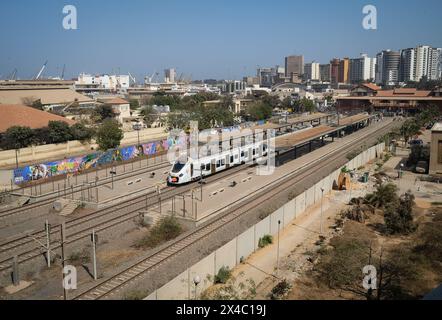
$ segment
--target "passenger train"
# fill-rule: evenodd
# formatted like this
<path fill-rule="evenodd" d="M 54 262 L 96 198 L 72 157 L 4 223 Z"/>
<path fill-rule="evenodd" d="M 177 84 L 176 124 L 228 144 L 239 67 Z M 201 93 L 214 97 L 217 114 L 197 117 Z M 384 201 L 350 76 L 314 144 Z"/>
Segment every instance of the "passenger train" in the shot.
<path fill-rule="evenodd" d="M 196 160 L 188 157 L 186 162 L 179 160 L 175 162 L 169 174 L 167 183 L 170 185 L 182 185 L 214 174 L 232 167 L 247 163 L 254 163 L 265 160 L 268 153 L 267 141 L 264 141 L 235 148 L 215 154 L 215 155 L 206 156 Z"/>
<path fill-rule="evenodd" d="M 266 141 L 261 141 L 241 146 L 233 147 L 232 149 L 223 151 L 213 155 L 209 155 L 198 159 L 193 159 L 190 157 L 176 161 L 173 165 L 169 173 L 167 180 L 168 185 L 179 185 L 186 184 L 228 169 L 232 167 L 247 163 L 265 162 L 268 154 L 269 148 Z M 290 133 L 294 134 L 313 128 L 310 124 L 309 126 L 303 126 L 300 130 Z"/>

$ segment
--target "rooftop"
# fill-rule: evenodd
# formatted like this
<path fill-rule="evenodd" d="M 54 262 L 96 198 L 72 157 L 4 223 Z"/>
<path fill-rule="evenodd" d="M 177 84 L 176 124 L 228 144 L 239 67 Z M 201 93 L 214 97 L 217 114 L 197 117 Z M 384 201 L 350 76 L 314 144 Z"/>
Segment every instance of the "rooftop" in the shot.
<path fill-rule="evenodd" d="M 84 103 L 89 102 L 94 102 L 94 100 L 78 93 L 73 90 L 64 88 L 58 89 L 50 88 L 52 89 L 41 89 L 43 88 L 33 89 L 28 88 L 26 89 L 10 89 L 0 88 L 0 104 L 26 104 L 33 101 L 40 100 L 43 105 L 60 104 L 68 104 L 74 102 Z"/>
<path fill-rule="evenodd" d="M 53 114 L 30 107 L 24 105 L 4 104 L 0 104 L 0 133 L 4 132 L 9 128 L 13 126 L 24 126 L 29 127 L 32 129 L 36 129 L 46 127 L 50 121 L 62 121 L 67 123 L 71 125 L 75 123 L 75 121 Z"/>
<path fill-rule="evenodd" d="M 438 122 L 437 124 L 436 122 L 431 130 L 432 131 L 442 131 L 442 122 Z"/>

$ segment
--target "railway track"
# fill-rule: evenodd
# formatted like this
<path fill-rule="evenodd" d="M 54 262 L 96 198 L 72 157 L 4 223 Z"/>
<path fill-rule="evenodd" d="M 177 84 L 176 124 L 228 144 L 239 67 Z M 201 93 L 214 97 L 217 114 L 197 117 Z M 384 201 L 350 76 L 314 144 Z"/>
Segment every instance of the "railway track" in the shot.
<path fill-rule="evenodd" d="M 138 217 L 140 211 L 145 210 L 150 206 L 157 205 L 160 199 L 155 191 L 151 193 L 139 196 L 126 202 L 110 207 L 95 211 L 87 215 L 66 221 L 67 245 L 89 237 L 93 229 L 97 232 L 102 232 Z M 37 241 L 46 243 L 46 233 L 43 229 L 0 244 L 0 273 L 10 269 L 13 256 L 17 255 L 19 263 L 25 263 L 39 257 L 46 251 L 41 246 L 37 246 Z M 161 190 L 161 201 L 166 201 L 171 199 L 175 196 L 185 194 L 195 187 L 198 183 L 196 182 L 179 188 L 173 187 L 167 187 Z M 236 174 L 246 168 L 242 165 L 220 173 L 211 177 L 205 178 L 205 182 L 212 183 Z M 56 225 L 51 230 L 51 251 L 57 251 L 61 246 L 60 241 L 61 225 Z"/>
<path fill-rule="evenodd" d="M 34 203 L 21 207 L 4 210 L 0 212 L 0 221 L 15 215 L 29 213 L 41 208 L 46 207 L 50 207 L 53 203 L 53 201 L 60 198 L 60 194 L 57 192 L 52 192 L 54 195 L 41 201 Z M 136 169 L 127 174 L 115 177 L 114 182 L 129 178 L 144 173 L 169 167 L 171 163 L 167 162 L 163 162 L 153 166 Z M 60 192 L 64 196 L 62 197 L 67 197 L 73 194 L 81 192 L 81 185 L 76 185 L 73 190 L 69 188 Z M 93 187 L 102 186 L 110 183 L 111 179 L 110 177 L 103 179 Z"/>
<path fill-rule="evenodd" d="M 249 194 L 246 200 L 242 199 L 234 202 L 224 207 L 217 210 L 218 214 L 215 218 L 192 231 L 174 240 L 160 250 L 145 257 L 133 265 L 121 271 L 115 275 L 86 290 L 73 298 L 79 300 L 92 300 L 105 298 L 117 293 L 121 290 L 137 281 L 141 280 L 148 272 L 156 269 L 167 260 L 177 256 L 183 252 L 187 248 L 208 237 L 215 232 L 219 232 L 224 228 L 247 213 L 268 201 L 274 196 L 306 178 L 313 172 L 322 168 L 324 161 L 330 162 L 342 158 L 342 151 L 356 146 L 361 144 L 361 137 L 357 136 L 337 148 L 332 152 L 322 156 L 311 162 L 293 171 L 287 176 L 282 177 L 269 183 L 262 188 Z M 379 136 L 390 131 L 390 124 L 386 126 L 365 132 L 365 136 L 375 133 Z"/>

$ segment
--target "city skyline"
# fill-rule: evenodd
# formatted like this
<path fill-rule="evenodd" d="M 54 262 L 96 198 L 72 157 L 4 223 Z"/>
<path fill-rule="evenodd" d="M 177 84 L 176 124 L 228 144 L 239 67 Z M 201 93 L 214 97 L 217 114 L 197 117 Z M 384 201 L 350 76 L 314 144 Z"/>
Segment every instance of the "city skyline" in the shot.
<path fill-rule="evenodd" d="M 442 41 L 435 30 L 441 30 L 442 22 L 436 18 L 442 3 L 430 0 L 418 3 L 404 2 L 398 7 L 398 1 L 371 1 L 378 11 L 378 30 L 363 30 L 361 22 L 364 16 L 361 11 L 366 1 L 354 1 L 350 4 L 320 2 L 313 4 L 298 2 L 278 1 L 269 5 L 243 1 L 239 5 L 218 5 L 197 0 L 186 4 L 173 1 L 160 4 L 134 1 L 131 6 L 112 1 L 88 3 L 78 0 L 69 2 L 78 9 L 78 30 L 63 30 L 62 25 L 64 3 L 55 3 L 51 1 L 1 3 L 0 26 L 3 30 L 10 30 L 13 24 L 15 32 L 3 33 L 2 38 L 6 50 L 0 51 L 0 75 L 3 79 L 16 68 L 18 78 L 29 78 L 35 76 L 45 61 L 49 61 L 46 76 L 59 76 L 66 64 L 66 78 L 72 78 L 83 72 L 95 74 L 102 73 L 131 73 L 140 81 L 146 75 L 172 68 L 195 79 L 240 79 L 244 76 L 256 75 L 256 67 L 284 66 L 284 57 L 292 55 L 303 55 L 305 62 L 329 63 L 332 58 L 356 58 L 361 53 L 367 53 L 371 58 L 384 49 L 396 50 L 424 45 L 442 47 Z M 323 25 L 328 21 L 334 23 L 333 33 L 325 34 Z M 271 45 L 265 45 L 265 39 L 271 39 Z M 403 25 L 408 19 L 416 23 Z M 44 20 L 38 19 L 39 15 L 46 16 Z M 270 6 L 275 14 L 270 14 Z M 292 15 L 293 11 L 301 14 Z"/>

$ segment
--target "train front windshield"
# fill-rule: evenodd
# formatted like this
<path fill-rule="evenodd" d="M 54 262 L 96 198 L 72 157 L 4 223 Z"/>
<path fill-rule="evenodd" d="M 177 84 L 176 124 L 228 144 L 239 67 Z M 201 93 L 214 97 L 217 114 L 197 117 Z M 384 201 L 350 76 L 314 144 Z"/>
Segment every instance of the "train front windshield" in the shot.
<path fill-rule="evenodd" d="M 185 164 L 178 162 L 176 162 L 173 167 L 172 169 L 172 173 L 178 173 L 184 168 Z"/>

